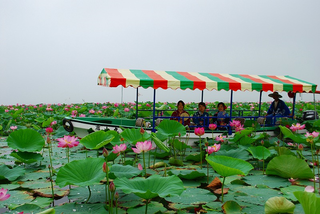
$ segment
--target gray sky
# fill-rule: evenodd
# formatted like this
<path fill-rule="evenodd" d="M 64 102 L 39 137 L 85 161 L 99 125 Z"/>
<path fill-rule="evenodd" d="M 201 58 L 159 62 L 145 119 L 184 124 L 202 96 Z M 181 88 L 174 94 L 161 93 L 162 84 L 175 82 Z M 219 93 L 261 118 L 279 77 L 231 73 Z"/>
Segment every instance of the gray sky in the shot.
<path fill-rule="evenodd" d="M 120 102 L 121 88 L 108 88 L 97 86 L 97 78 L 102 68 L 146 69 L 159 70 L 247 74 L 288 75 L 319 84 L 320 52 L 320 1 L 316 0 L 270 0 L 266 1 L 248 0 L 219 1 L 211 0 L 178 0 L 144 1 L 134 0 L 101 1 L 63 0 L 58 1 L 32 0 L 15 1 L 0 0 L 0 88 L 1 92 L 0 104 L 72 103 L 91 102 Z M 200 100 L 200 91 L 158 90 L 158 101 L 176 101 L 182 98 L 187 102 Z M 205 101 L 229 100 L 229 92 L 205 91 Z M 235 101 L 258 101 L 259 92 L 235 92 Z M 135 101 L 135 90 L 127 87 L 124 91 L 124 102 Z M 141 89 L 139 99 L 143 101 L 152 100 L 152 89 Z M 303 99 L 310 100 L 312 96 L 303 94 Z M 284 99 L 289 100 L 285 94 Z"/>

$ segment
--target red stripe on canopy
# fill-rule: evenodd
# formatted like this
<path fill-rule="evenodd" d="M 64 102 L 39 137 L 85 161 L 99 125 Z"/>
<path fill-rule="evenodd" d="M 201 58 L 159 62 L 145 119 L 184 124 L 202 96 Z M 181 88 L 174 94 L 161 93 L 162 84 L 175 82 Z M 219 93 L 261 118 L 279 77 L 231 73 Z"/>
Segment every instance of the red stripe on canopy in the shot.
<path fill-rule="evenodd" d="M 193 89 L 197 89 L 202 90 L 206 89 L 206 82 L 202 80 L 197 77 L 194 76 L 189 73 L 185 72 L 176 72 L 188 79 L 192 81 L 193 81 Z"/>
<path fill-rule="evenodd" d="M 299 91 L 303 91 L 303 86 L 302 84 L 298 84 L 289 80 L 282 79 L 277 76 L 272 75 L 268 75 L 268 77 L 279 80 L 285 83 L 293 85 L 292 86 L 292 91 L 295 92 Z"/>
<path fill-rule="evenodd" d="M 229 83 L 229 90 L 235 90 L 233 91 L 241 90 L 241 83 L 232 79 L 216 73 L 209 73 L 209 74 L 222 80 L 228 83 Z"/>
<path fill-rule="evenodd" d="M 120 85 L 123 85 L 121 86 L 126 87 L 126 78 L 124 78 L 122 74 L 117 70 L 119 69 L 114 69 L 104 68 L 104 69 L 108 74 L 110 77 L 111 82 L 109 87 L 116 87 Z"/>
<path fill-rule="evenodd" d="M 154 83 L 152 84 L 154 84 L 153 88 L 156 89 L 162 87 L 160 88 L 167 89 L 168 87 L 168 80 L 164 79 L 161 75 L 157 74 L 155 71 L 151 70 L 141 70 L 152 79 L 153 79 Z"/>
<path fill-rule="evenodd" d="M 253 77 L 249 75 L 239 75 L 245 78 L 251 79 L 251 80 L 262 84 L 262 91 L 273 91 L 273 84 L 271 83 L 269 83 L 260 79 Z"/>

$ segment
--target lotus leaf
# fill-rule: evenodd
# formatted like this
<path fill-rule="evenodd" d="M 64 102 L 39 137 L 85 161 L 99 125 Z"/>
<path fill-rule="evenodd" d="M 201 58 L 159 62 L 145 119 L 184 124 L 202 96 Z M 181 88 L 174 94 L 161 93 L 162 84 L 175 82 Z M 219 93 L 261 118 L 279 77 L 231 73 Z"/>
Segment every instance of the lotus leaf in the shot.
<path fill-rule="evenodd" d="M 183 125 L 178 122 L 174 120 L 163 120 L 156 128 L 160 135 L 165 135 L 163 136 L 171 137 L 178 136 L 180 132 L 181 137 L 182 136 L 186 135 L 186 129 Z"/>
<path fill-rule="evenodd" d="M 167 209 L 162 205 L 164 204 L 157 202 L 153 201 L 148 204 L 148 213 L 164 213 Z M 138 214 L 139 213 L 145 213 L 146 205 L 145 205 L 143 206 L 142 206 L 134 208 L 130 208 L 128 209 L 128 213 L 134 213 L 132 214 L 136 213 Z"/>
<path fill-rule="evenodd" d="M 109 175 L 111 179 L 124 177 L 127 178 L 131 178 L 139 175 L 142 171 L 135 167 L 128 165 L 122 166 L 124 165 L 117 164 L 113 164 L 110 170 Z"/>
<path fill-rule="evenodd" d="M 216 200 L 216 196 L 209 191 L 204 189 L 196 188 L 189 188 L 185 190 L 184 190 L 182 194 L 179 196 L 174 196 L 166 197 L 165 200 L 170 202 L 177 203 L 185 204 L 189 205 L 194 204 L 204 204 L 210 202 L 212 202 Z"/>
<path fill-rule="evenodd" d="M 113 181 L 116 187 L 121 189 L 124 193 L 133 193 L 138 196 L 144 199 L 151 199 L 158 196 L 165 197 L 169 195 L 174 196 L 180 195 L 184 189 L 182 181 L 176 176 L 164 177 L 157 175 L 153 175 L 146 179 L 138 177 L 133 179 L 122 178 L 118 178 Z"/>
<path fill-rule="evenodd" d="M 135 144 L 138 142 L 145 141 L 151 138 L 150 133 L 144 132 L 143 136 L 140 132 L 140 129 L 132 128 L 134 129 L 126 129 L 121 133 L 121 137 L 123 137 L 126 142 L 136 145 Z"/>
<path fill-rule="evenodd" d="M 307 163 L 303 160 L 291 155 L 282 155 L 274 158 L 270 161 L 268 165 L 266 170 L 266 174 L 271 175 L 276 175 L 285 178 L 290 178 L 309 179 L 314 177 L 314 176 L 312 172 Z"/>
<path fill-rule="evenodd" d="M 0 165 L 0 180 L 2 180 L 6 179 L 10 181 L 14 181 L 15 180 L 19 177 L 25 174 L 25 169 L 20 167 L 17 167 L 10 169 L 5 165 Z"/>
<path fill-rule="evenodd" d="M 171 170 L 167 172 L 169 173 L 167 174 L 172 175 L 177 175 L 179 178 L 184 179 L 194 179 L 202 177 L 205 177 L 206 175 L 206 171 L 204 170 Z"/>
<path fill-rule="evenodd" d="M 320 208 L 320 198 L 315 195 L 317 194 L 303 191 L 298 191 L 293 193 L 294 195 L 299 201 L 302 206 L 305 213 L 306 214 L 316 214 L 319 212 Z"/>
<path fill-rule="evenodd" d="M 241 207 L 237 202 L 233 201 L 228 201 L 226 202 L 225 202 L 222 206 L 224 213 L 229 214 L 241 214 L 242 207 L 241 209 Z"/>
<path fill-rule="evenodd" d="M 236 149 L 224 150 L 220 149 L 219 151 L 214 154 L 213 152 L 211 155 L 212 156 L 226 156 L 240 159 L 245 160 L 251 159 L 250 158 L 249 153 L 244 149 Z"/>
<path fill-rule="evenodd" d="M 269 199 L 268 199 L 265 205 L 265 213 L 268 214 L 289 213 L 293 213 L 294 209 L 295 209 L 295 205 L 284 197 L 273 197 Z"/>
<path fill-rule="evenodd" d="M 80 142 L 82 144 L 87 148 L 92 149 L 98 149 L 102 147 L 111 142 L 114 137 L 115 136 L 107 132 L 105 132 L 101 130 L 102 131 L 97 131 L 90 134 L 81 139 Z"/>
<path fill-rule="evenodd" d="M 224 156 L 209 156 L 205 158 L 208 162 L 213 168 L 217 173 L 224 177 L 226 177 L 234 175 L 247 175 L 249 171 L 253 169 L 253 166 L 249 163 L 243 160 L 235 158 Z"/>
<path fill-rule="evenodd" d="M 30 129 L 23 129 L 12 132 L 7 139 L 8 145 L 8 146 L 14 149 L 16 149 L 20 151 L 32 152 L 39 151 L 42 149 L 45 144 L 45 142 L 43 138 L 37 131 Z"/>
<path fill-rule="evenodd" d="M 170 153 L 170 149 L 155 135 L 157 134 L 152 133 L 151 136 L 153 141 L 157 146 L 159 148 L 164 151 L 168 153 L 169 151 Z"/>
<path fill-rule="evenodd" d="M 104 159 L 100 158 L 88 158 L 84 160 L 76 160 L 69 163 L 60 168 L 59 173 L 58 171 L 56 182 L 59 187 L 63 187 L 67 185 L 87 186 L 92 185 L 98 183 L 105 177 L 105 173 L 102 171 L 102 167 L 104 162 Z"/>
<path fill-rule="evenodd" d="M 71 203 L 67 203 L 60 206 L 56 206 L 55 209 L 56 213 L 69 213 L 86 214 L 90 214 L 88 213 L 95 214 L 99 214 L 106 213 L 106 211 L 103 204 L 102 203 L 96 204 L 83 204 Z M 120 211 L 119 214 L 122 214 Z"/>
<path fill-rule="evenodd" d="M 254 147 L 249 147 L 248 150 L 252 155 L 255 159 L 262 160 L 264 160 L 268 158 L 271 154 L 271 152 L 266 148 L 262 146 L 258 146 Z"/>
<path fill-rule="evenodd" d="M 43 160 L 43 158 L 41 154 L 29 152 L 13 152 L 10 154 L 13 158 L 14 157 L 20 161 L 24 163 L 32 163 Z"/>

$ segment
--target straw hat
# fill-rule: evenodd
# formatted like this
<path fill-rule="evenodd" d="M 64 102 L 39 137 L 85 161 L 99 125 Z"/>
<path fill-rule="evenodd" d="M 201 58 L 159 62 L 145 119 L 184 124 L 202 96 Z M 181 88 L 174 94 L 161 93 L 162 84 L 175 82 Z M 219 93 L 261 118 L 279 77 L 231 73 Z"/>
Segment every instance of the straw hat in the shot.
<path fill-rule="evenodd" d="M 277 96 L 278 98 L 282 98 L 282 97 L 278 92 L 274 92 L 272 93 L 267 96 L 272 97 L 273 97 Z"/>

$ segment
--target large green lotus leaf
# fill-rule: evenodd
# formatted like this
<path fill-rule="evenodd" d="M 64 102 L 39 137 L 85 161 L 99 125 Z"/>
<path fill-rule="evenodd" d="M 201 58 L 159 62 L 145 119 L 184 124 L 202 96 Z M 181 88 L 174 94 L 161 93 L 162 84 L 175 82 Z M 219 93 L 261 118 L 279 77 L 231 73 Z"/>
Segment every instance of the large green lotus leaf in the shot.
<path fill-rule="evenodd" d="M 19 182 L 21 186 L 21 187 L 31 189 L 47 188 L 51 187 L 51 182 L 47 181 L 44 181 L 43 179 L 41 180 L 31 181 L 27 181 L 23 182 L 21 181 Z"/>
<path fill-rule="evenodd" d="M 103 214 L 107 213 L 104 207 L 104 205 L 103 203 L 93 204 L 83 204 L 71 203 L 67 203 L 60 206 L 54 206 L 56 213 L 63 213 L 67 214 L 68 213 L 87 214 Z M 122 212 L 118 212 L 119 214 Z"/>
<path fill-rule="evenodd" d="M 252 133 L 253 129 L 251 128 L 247 128 L 245 129 L 240 132 L 236 132 L 234 136 L 233 141 L 235 142 L 239 141 L 242 137 L 247 136 Z"/>
<path fill-rule="evenodd" d="M 139 175 L 142 171 L 137 168 L 130 165 L 126 165 L 124 166 L 119 164 L 115 164 L 111 167 L 109 175 L 111 179 L 119 178 L 123 177 L 127 178 L 131 178 Z"/>
<path fill-rule="evenodd" d="M 166 213 L 164 212 L 168 210 L 163 206 L 163 204 L 158 202 L 152 201 L 148 204 L 148 207 L 147 212 L 150 213 Z M 134 208 L 129 208 L 127 211 L 128 213 L 137 214 L 145 213 L 146 205 L 145 205 L 143 206 L 142 206 Z"/>
<path fill-rule="evenodd" d="M 14 157 L 20 161 L 24 163 L 28 163 L 28 164 L 43 160 L 43 159 L 42 155 L 38 153 L 26 152 L 13 152 L 9 155 L 13 157 Z"/>
<path fill-rule="evenodd" d="M 65 136 L 65 135 L 69 135 L 69 132 L 66 131 L 63 126 L 61 126 L 55 131 L 55 135 L 52 136 L 55 138 L 61 138 Z"/>
<path fill-rule="evenodd" d="M 219 151 L 214 154 L 213 152 L 210 156 L 226 156 L 240 159 L 245 160 L 246 160 L 250 159 L 249 152 L 244 149 L 236 149 L 224 150 L 220 149 Z"/>
<path fill-rule="evenodd" d="M 284 196 L 285 197 L 290 200 L 294 202 L 297 202 L 298 200 L 294 195 L 293 193 L 297 191 L 304 191 L 305 187 L 304 186 L 300 186 L 292 185 L 291 186 L 283 188 L 280 189 Z"/>
<path fill-rule="evenodd" d="M 202 170 L 198 169 L 200 170 L 172 170 L 168 171 L 168 174 L 171 175 L 175 175 L 182 179 L 186 179 L 191 180 L 189 179 L 194 179 L 202 177 L 205 177 L 206 175 L 206 170 Z"/>
<path fill-rule="evenodd" d="M 192 153 L 185 157 L 187 158 L 184 158 L 188 161 L 200 161 L 201 157 L 204 157 L 205 154 L 204 150 L 201 154 L 202 154 L 201 156 L 200 153 L 199 152 L 195 153 Z"/>
<path fill-rule="evenodd" d="M 286 187 L 292 184 L 286 179 L 276 176 L 271 176 L 263 175 L 262 172 L 260 174 L 250 175 L 247 176 L 243 179 L 246 183 L 252 185 L 250 186 L 265 185 L 271 188 L 275 188 Z"/>
<path fill-rule="evenodd" d="M 188 204 L 188 205 L 193 204 L 193 205 L 198 204 L 204 204 L 210 202 L 212 202 L 216 200 L 216 196 L 209 191 L 204 189 L 196 188 L 189 188 L 185 190 L 184 190 L 182 194 L 179 196 L 174 196 L 166 197 L 165 200 L 171 202 L 175 203 Z"/>
<path fill-rule="evenodd" d="M 114 137 L 111 142 L 112 146 L 119 145 L 123 143 L 121 140 L 120 136 L 118 132 L 113 130 L 109 130 L 108 133 L 113 135 Z"/>
<path fill-rule="evenodd" d="M 295 205 L 284 197 L 273 197 L 269 199 L 268 199 L 265 205 L 265 213 L 268 214 L 289 213 L 293 213 L 295 208 Z"/>
<path fill-rule="evenodd" d="M 146 199 L 150 199 L 158 196 L 163 197 L 170 195 L 174 196 L 179 195 L 183 192 L 184 189 L 182 181 L 176 176 L 164 177 L 157 175 L 153 175 L 146 179 L 139 177 L 132 179 L 122 178 L 118 178 L 113 181 L 116 187 L 121 189 L 124 193 L 133 193 L 142 198 Z"/>
<path fill-rule="evenodd" d="M 314 177 L 314 176 L 312 172 L 307 163 L 303 160 L 291 155 L 282 155 L 274 158 L 270 161 L 268 165 L 266 170 L 266 174 L 271 175 L 276 175 L 285 178 L 290 178 L 309 179 Z"/>
<path fill-rule="evenodd" d="M 76 201 L 81 203 L 86 201 L 88 199 L 89 193 L 88 187 L 77 187 L 71 189 L 69 194 L 68 197 L 69 200 Z M 89 201 L 91 203 L 98 203 L 105 202 L 106 197 L 105 190 L 105 185 L 92 185 L 90 187 L 92 194 Z"/>
<path fill-rule="evenodd" d="M 17 167 L 10 169 L 5 165 L 0 165 L 0 180 L 2 180 L 6 179 L 10 181 L 14 181 L 15 180 L 19 177 L 25 174 L 25 169 L 20 167 Z"/>
<path fill-rule="evenodd" d="M 258 146 L 254 147 L 249 147 L 248 150 L 252 155 L 255 159 L 262 160 L 264 160 L 268 158 L 271 154 L 271 152 L 266 148 L 262 146 Z"/>
<path fill-rule="evenodd" d="M 191 149 L 192 147 L 181 141 L 177 139 L 175 139 L 173 145 L 174 143 L 174 148 L 180 151 L 182 151 L 188 148 Z"/>
<path fill-rule="evenodd" d="M 124 138 L 125 141 L 132 144 L 137 144 L 135 143 L 145 141 L 149 139 L 150 139 L 151 135 L 145 131 L 143 135 L 140 133 L 140 129 L 138 129 L 132 128 L 134 129 L 126 129 L 120 134 L 122 138 Z"/>
<path fill-rule="evenodd" d="M 39 170 L 37 171 L 27 173 L 21 178 L 18 180 L 23 181 L 32 181 L 40 179 L 44 179 L 48 178 L 50 174 L 48 169 L 47 171 L 41 170 Z"/>
<path fill-rule="evenodd" d="M 105 177 L 105 173 L 103 172 L 102 168 L 104 161 L 104 159 L 100 158 L 88 158 L 84 160 L 76 160 L 69 163 L 60 168 L 60 169 L 57 175 L 56 183 L 57 183 L 59 187 L 63 187 L 67 185 L 87 186 L 92 185 L 98 183 Z"/>
<path fill-rule="evenodd" d="M 239 144 L 242 145 L 249 145 L 255 142 L 256 140 L 255 139 L 245 135 L 246 136 L 241 137 L 239 141 Z"/>
<path fill-rule="evenodd" d="M 186 135 L 186 129 L 183 125 L 178 122 L 174 120 L 163 120 L 156 128 L 160 135 L 163 135 L 169 137 L 178 136 L 180 132 L 181 137 L 182 136 Z"/>
<path fill-rule="evenodd" d="M 82 144 L 87 148 L 92 149 L 98 149 L 102 147 L 111 142 L 114 137 L 115 136 L 107 132 L 105 132 L 101 130 L 102 131 L 97 131 L 90 134 L 81 139 L 80 142 Z"/>
<path fill-rule="evenodd" d="M 29 203 L 29 204 L 33 204 L 38 206 L 42 208 L 48 207 L 52 202 L 52 198 L 38 197 L 37 196 L 34 200 Z"/>
<path fill-rule="evenodd" d="M 18 207 L 14 209 L 15 213 L 17 212 L 18 214 L 18 212 L 29 213 L 37 213 L 42 210 L 41 209 L 39 206 L 38 206 L 34 204 L 24 204 L 20 206 L 18 206 Z"/>
<path fill-rule="evenodd" d="M 37 131 L 30 129 L 23 129 L 12 132 L 7 139 L 8 145 L 8 146 L 14 149 L 21 151 L 33 152 L 41 150 L 45 144 L 45 142 L 42 136 Z"/>
<path fill-rule="evenodd" d="M 241 209 L 241 207 L 237 202 L 233 201 L 228 201 L 226 202 L 222 205 L 222 209 L 223 208 L 225 214 L 241 214 L 242 207 Z"/>
<path fill-rule="evenodd" d="M 232 189 L 232 190 L 237 192 L 237 195 L 235 195 L 235 199 L 238 201 L 240 201 L 251 204 L 258 205 L 264 205 L 266 201 L 270 198 L 275 196 L 279 196 L 279 192 L 275 190 L 268 188 L 258 188 L 251 186 L 240 186 L 238 187 Z"/>
<path fill-rule="evenodd" d="M 289 149 L 285 147 L 275 147 L 274 149 L 280 157 L 280 155 L 291 155 L 296 156 L 296 154 L 294 153 Z"/>
<path fill-rule="evenodd" d="M 320 198 L 315 195 L 317 194 L 303 191 L 298 191 L 293 193 L 294 195 L 299 201 L 302 206 L 305 213 L 306 214 L 318 214 L 320 209 Z"/>
<path fill-rule="evenodd" d="M 38 213 L 36 214 L 55 214 L 56 213 L 54 208 L 50 208 L 48 209 Z"/>
<path fill-rule="evenodd" d="M 306 138 L 303 136 L 298 134 L 294 134 L 291 130 L 284 126 L 279 126 L 282 134 L 283 134 L 285 138 L 289 138 L 293 140 L 296 143 L 306 143 Z"/>
<path fill-rule="evenodd" d="M 249 163 L 243 160 L 235 158 L 224 156 L 210 156 L 206 157 L 206 159 L 209 164 L 210 164 L 217 173 L 224 177 L 226 177 L 234 175 L 247 175 L 249 171 L 253 169 L 253 166 Z"/>

